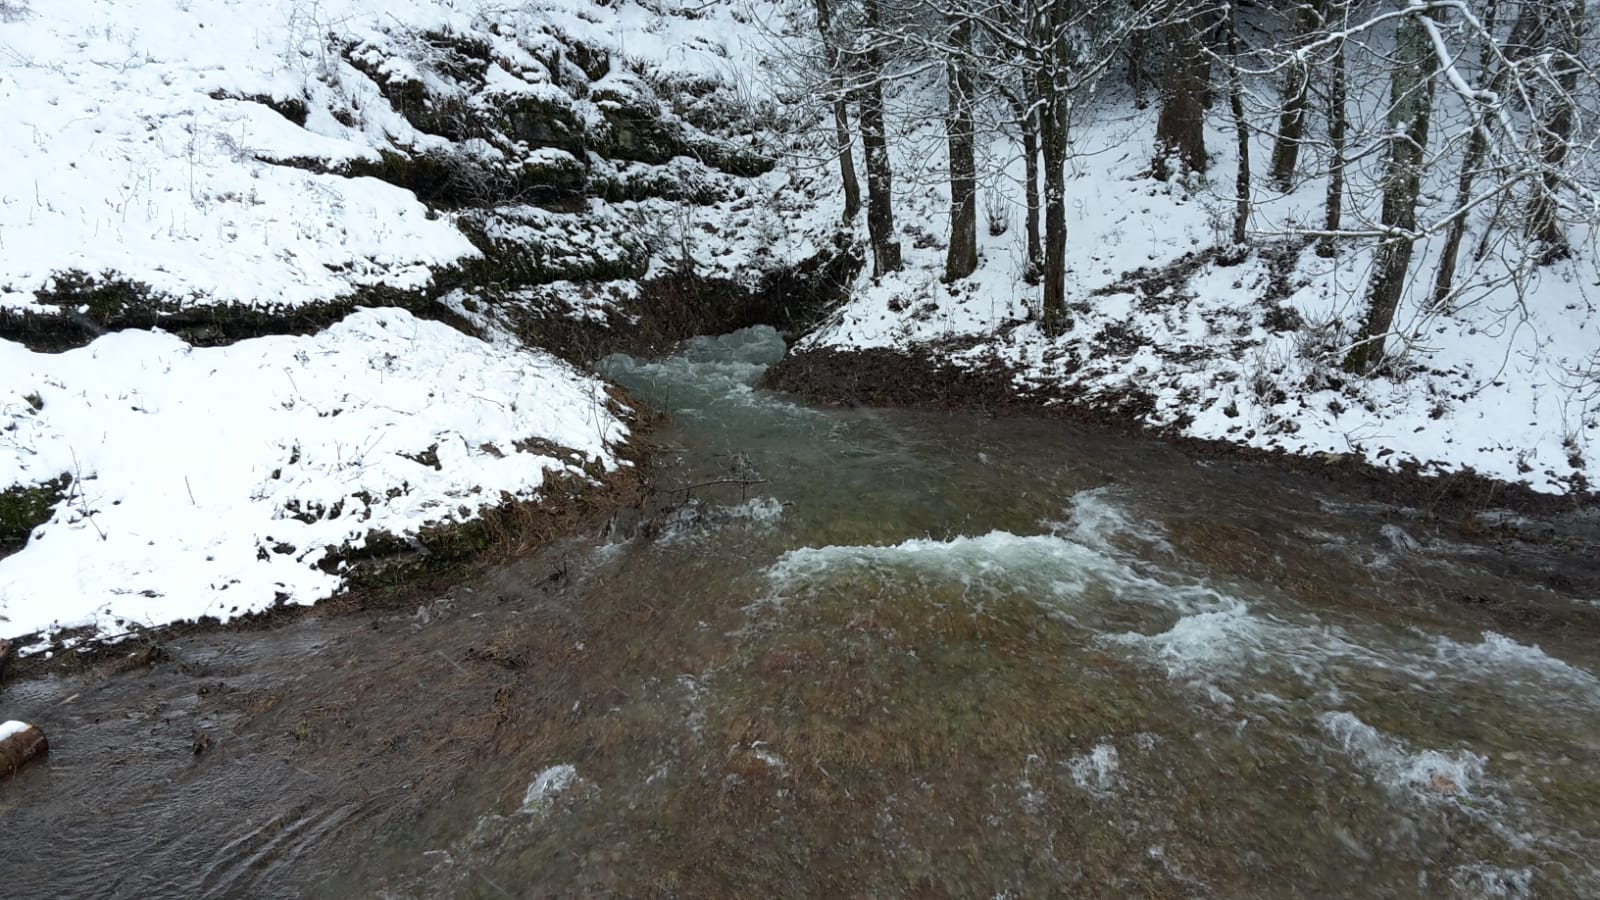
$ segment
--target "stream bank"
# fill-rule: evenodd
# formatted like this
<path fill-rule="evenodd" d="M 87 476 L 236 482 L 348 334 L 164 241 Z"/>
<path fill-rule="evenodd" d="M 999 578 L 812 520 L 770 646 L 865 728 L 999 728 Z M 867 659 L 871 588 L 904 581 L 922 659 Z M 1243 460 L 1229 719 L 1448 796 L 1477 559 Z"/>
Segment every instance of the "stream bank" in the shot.
<path fill-rule="evenodd" d="M 692 341 L 664 359 L 608 358 L 600 369 L 669 417 L 654 433 L 653 501 L 402 606 L 298 618 L 269 629 L 181 634 L 134 669 L 38 673 L 7 688 L 8 712 L 48 728 L 54 755 L 9 783 L 0 803 L 8 882 L 22 895 L 429 897 L 538 896 L 1016 895 L 1279 896 L 1297 891 L 1455 897 L 1581 895 L 1597 885 L 1600 701 L 1596 580 L 1578 564 L 1596 548 L 1507 547 L 1462 539 L 1422 515 L 1259 463 L 1220 464 L 1151 439 L 1054 419 L 941 410 L 818 407 L 753 387 L 784 347 L 769 328 Z M 1564 590 L 1528 577 L 1547 565 L 1576 573 Z"/>

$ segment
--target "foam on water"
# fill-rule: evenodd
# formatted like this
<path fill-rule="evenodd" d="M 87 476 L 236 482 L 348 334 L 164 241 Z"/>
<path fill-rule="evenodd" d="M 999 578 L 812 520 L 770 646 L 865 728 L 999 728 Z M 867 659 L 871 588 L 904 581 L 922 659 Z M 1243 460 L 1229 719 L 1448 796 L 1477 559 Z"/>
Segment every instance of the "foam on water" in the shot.
<path fill-rule="evenodd" d="M 788 551 L 766 570 L 768 579 L 781 594 L 792 591 L 813 591 L 832 581 L 855 580 L 867 572 L 910 585 L 935 581 L 960 583 L 970 595 L 991 596 L 1014 591 L 1028 593 L 1039 599 L 1070 602 L 1094 585 L 1141 600 L 1151 600 L 1172 592 L 1175 588 L 1145 576 L 1114 556 L 1054 535 L 1022 536 L 999 530 L 978 537 L 960 537 L 947 540 L 915 539 L 889 546 L 834 545 Z"/>
<path fill-rule="evenodd" d="M 1576 697 L 1587 700 L 1590 705 L 1600 705 L 1600 679 L 1590 672 L 1547 654 L 1538 645 L 1522 644 L 1497 632 L 1485 631 L 1478 643 L 1463 643 L 1443 637 L 1435 638 L 1433 644 L 1434 658 L 1439 665 L 1496 674 L 1500 676 L 1536 680 L 1546 689 L 1559 686 L 1574 688 Z"/>
<path fill-rule="evenodd" d="M 1153 634 L 1126 633 L 1105 638 L 1108 643 L 1129 647 L 1158 661 L 1174 680 L 1218 680 L 1231 683 L 1250 682 L 1267 675 L 1292 676 L 1295 681 L 1334 693 L 1346 682 L 1357 687 L 1375 672 L 1388 672 L 1418 690 L 1443 691 L 1466 689 L 1520 694 L 1532 688 L 1547 702 L 1559 702 L 1588 709 L 1600 708 L 1600 681 L 1590 672 L 1545 654 L 1539 647 L 1521 644 L 1495 632 L 1485 632 L 1480 643 L 1464 643 L 1439 635 L 1405 635 L 1374 627 L 1359 630 L 1327 623 L 1310 614 L 1274 614 L 1258 612 L 1241 599 L 1183 616 L 1167 630 Z"/>
<path fill-rule="evenodd" d="M 1090 752 L 1073 757 L 1067 761 L 1068 771 L 1075 785 L 1091 795 L 1099 796 L 1111 793 L 1121 784 L 1120 767 L 1120 758 L 1116 747 L 1106 740 L 1102 740 Z"/>
<path fill-rule="evenodd" d="M 1450 752 L 1430 749 L 1412 751 L 1401 741 L 1381 732 L 1347 711 L 1324 713 L 1318 720 L 1322 731 L 1336 742 L 1339 749 L 1351 757 L 1380 785 L 1391 792 L 1432 801 L 1473 795 L 1474 784 L 1482 780 L 1487 758 L 1465 750 Z"/>
<path fill-rule="evenodd" d="M 1174 553 L 1159 522 L 1149 519 L 1136 519 L 1119 499 L 1117 488 L 1102 487 L 1077 492 L 1066 503 L 1067 521 L 1046 523 L 1054 534 L 1070 538 L 1084 545 L 1120 554 L 1116 541 L 1130 539 L 1169 554 Z"/>
<path fill-rule="evenodd" d="M 671 511 L 661 529 L 657 543 L 668 544 L 700 538 L 721 529 L 734 527 L 757 528 L 770 528 L 780 522 L 784 515 L 784 504 L 775 497 L 752 497 L 734 505 L 717 505 L 691 500 Z"/>
<path fill-rule="evenodd" d="M 681 345 L 676 353 L 660 359 L 644 360 L 618 354 L 601 359 L 596 367 L 600 373 L 619 382 L 657 406 L 691 418 L 716 418 L 717 411 L 732 407 L 760 405 L 765 408 L 799 413 L 805 409 L 767 394 L 758 395 L 754 387 L 766 370 L 783 356 L 786 346 L 780 335 L 768 326 L 758 326 L 723 336 L 694 338 Z"/>

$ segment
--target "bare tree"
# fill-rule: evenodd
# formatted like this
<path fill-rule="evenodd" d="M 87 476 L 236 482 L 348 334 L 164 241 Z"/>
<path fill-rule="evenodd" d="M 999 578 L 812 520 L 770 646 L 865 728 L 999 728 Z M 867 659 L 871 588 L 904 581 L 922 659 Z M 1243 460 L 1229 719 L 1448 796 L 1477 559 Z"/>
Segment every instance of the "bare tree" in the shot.
<path fill-rule="evenodd" d="M 858 80 L 852 91 L 858 105 L 867 172 L 867 221 L 873 261 L 873 276 L 878 277 L 900 269 L 902 264 L 900 243 L 895 239 L 892 163 L 888 151 L 883 91 L 884 61 L 881 0 L 862 0 L 864 44 L 855 51 L 861 63 L 856 67 Z"/>
<path fill-rule="evenodd" d="M 843 220 L 846 225 L 854 221 L 861 208 L 861 193 L 854 160 L 845 85 L 844 61 L 839 38 L 834 32 L 834 20 L 831 0 L 814 0 L 814 11 L 829 74 L 828 85 L 835 128 L 835 140 L 844 196 Z"/>
<path fill-rule="evenodd" d="M 1292 183 L 1305 130 L 1310 94 L 1309 90 L 1311 65 L 1306 55 L 1297 51 L 1322 27 L 1327 0 L 1300 0 L 1295 4 L 1293 48 L 1295 52 L 1289 63 L 1285 77 L 1279 125 L 1269 166 L 1269 181 L 1277 190 L 1287 191 Z"/>
<path fill-rule="evenodd" d="M 947 36 L 949 44 L 946 71 L 949 109 L 946 124 L 949 154 L 949 177 L 951 193 L 951 225 L 945 272 L 946 281 L 953 281 L 968 277 L 977 267 L 977 219 L 975 137 L 973 108 L 975 87 L 972 71 L 973 25 L 971 18 L 962 15 L 950 16 Z"/>
<path fill-rule="evenodd" d="M 1323 257 L 1333 257 L 1336 253 L 1336 237 L 1341 227 L 1345 187 L 1345 148 L 1348 117 L 1347 102 L 1347 63 L 1344 37 L 1340 36 L 1333 41 L 1327 120 L 1328 141 L 1330 149 L 1329 173 L 1325 203 L 1323 233 L 1318 239 L 1316 252 Z M 1341 23 L 1348 10 L 1347 4 L 1341 1 L 1337 7 Z"/>
<path fill-rule="evenodd" d="M 1547 50 L 1549 56 L 1548 79 L 1553 89 L 1547 90 L 1540 117 L 1540 137 L 1544 166 L 1535 191 L 1528 218 L 1528 233 L 1541 244 L 1540 263 L 1547 263 L 1570 256 L 1571 250 L 1558 215 L 1561 172 L 1570 152 L 1577 107 L 1575 95 L 1582 66 L 1579 56 L 1585 0 L 1547 0 L 1545 30 Z"/>
<path fill-rule="evenodd" d="M 1164 180 L 1173 175 L 1172 160 L 1176 159 L 1182 171 L 1205 171 L 1208 159 L 1204 138 L 1205 109 L 1211 88 L 1211 54 L 1207 48 L 1217 20 L 1216 9 L 1206 2 L 1190 8 L 1175 10 L 1165 28 L 1167 51 L 1166 67 L 1161 80 L 1161 99 L 1156 131 L 1156 153 L 1152 169 L 1157 178 Z"/>
<path fill-rule="evenodd" d="M 1238 161 L 1235 188 L 1236 192 L 1232 239 L 1236 252 L 1245 247 L 1251 206 L 1252 182 L 1249 147 L 1251 134 L 1244 107 L 1238 61 L 1242 55 L 1237 26 L 1237 4 L 1231 2 L 1227 8 L 1225 27 L 1226 27 L 1229 105 L 1235 128 Z"/>
<path fill-rule="evenodd" d="M 1434 71 L 1437 66 L 1428 31 L 1420 20 L 1426 13 L 1411 10 L 1400 22 L 1396 31 L 1396 45 L 1388 119 L 1391 129 L 1383 177 L 1382 240 L 1367 291 L 1368 307 L 1355 345 L 1346 357 L 1344 367 L 1353 373 L 1368 374 L 1384 360 L 1384 345 L 1407 281 L 1417 227 L 1416 214 L 1434 95 Z"/>

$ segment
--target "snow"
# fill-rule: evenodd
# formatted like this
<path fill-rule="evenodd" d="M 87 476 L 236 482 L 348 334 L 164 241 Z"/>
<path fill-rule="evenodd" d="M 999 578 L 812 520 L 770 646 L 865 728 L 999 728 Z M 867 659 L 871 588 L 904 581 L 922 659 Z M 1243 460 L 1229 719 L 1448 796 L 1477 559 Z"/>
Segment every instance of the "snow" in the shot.
<path fill-rule="evenodd" d="M 70 475 L 70 493 L 22 550 L 0 561 L 0 638 L 88 626 L 96 636 L 113 637 L 133 627 L 210 616 L 224 620 L 284 603 L 308 604 L 332 595 L 343 583 L 338 567 L 319 567 L 336 550 L 360 549 L 373 531 L 412 536 L 429 523 L 462 521 L 508 497 L 534 499 L 551 475 L 586 477 L 621 466 L 615 449 L 629 431 L 609 405 L 604 383 L 542 352 L 490 344 L 398 309 L 362 309 L 316 336 L 255 338 L 222 348 L 197 349 L 166 333 L 126 331 L 107 335 L 80 349 L 49 356 L 0 341 L 0 484 L 30 484 Z M 559 459 L 546 453 L 551 444 L 574 452 Z"/>
<path fill-rule="evenodd" d="M 430 282 L 430 269 L 476 253 L 447 218 L 432 219 L 411 193 L 372 179 L 339 177 L 279 164 L 275 160 L 312 159 L 333 163 L 376 156 L 374 148 L 411 131 L 377 96 L 376 87 L 329 53 L 305 4 L 286 0 L 157 0 L 116 4 L 101 0 L 53 0 L 0 27 L 0 100 L 10 116 L 0 144 L 9 171 L 0 195 L 0 304 L 25 308 L 59 270 L 114 271 L 184 301 L 294 306 L 348 294 L 365 285 L 417 288 Z M 378 24 L 380 14 L 414 18 L 431 6 L 442 20 L 449 11 L 439 4 L 330 0 L 316 7 L 327 22 Z M 303 129 L 264 105 L 242 97 L 305 98 L 314 114 Z M 363 100 L 373 116 L 359 129 L 338 124 L 326 111 Z"/>
<path fill-rule="evenodd" d="M 0 742 L 28 730 L 31 726 L 26 723 L 14 720 L 0 722 Z"/>

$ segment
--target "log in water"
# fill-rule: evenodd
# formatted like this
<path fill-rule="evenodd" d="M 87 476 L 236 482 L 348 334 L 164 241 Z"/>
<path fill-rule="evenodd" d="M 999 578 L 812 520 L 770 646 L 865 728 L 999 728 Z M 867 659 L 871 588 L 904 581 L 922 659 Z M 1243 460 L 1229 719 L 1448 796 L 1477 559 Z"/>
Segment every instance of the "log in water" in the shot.
<path fill-rule="evenodd" d="M 12 775 L 32 760 L 48 753 L 48 742 L 43 732 L 35 726 L 17 721 L 7 721 L 0 724 L 0 777 Z"/>

